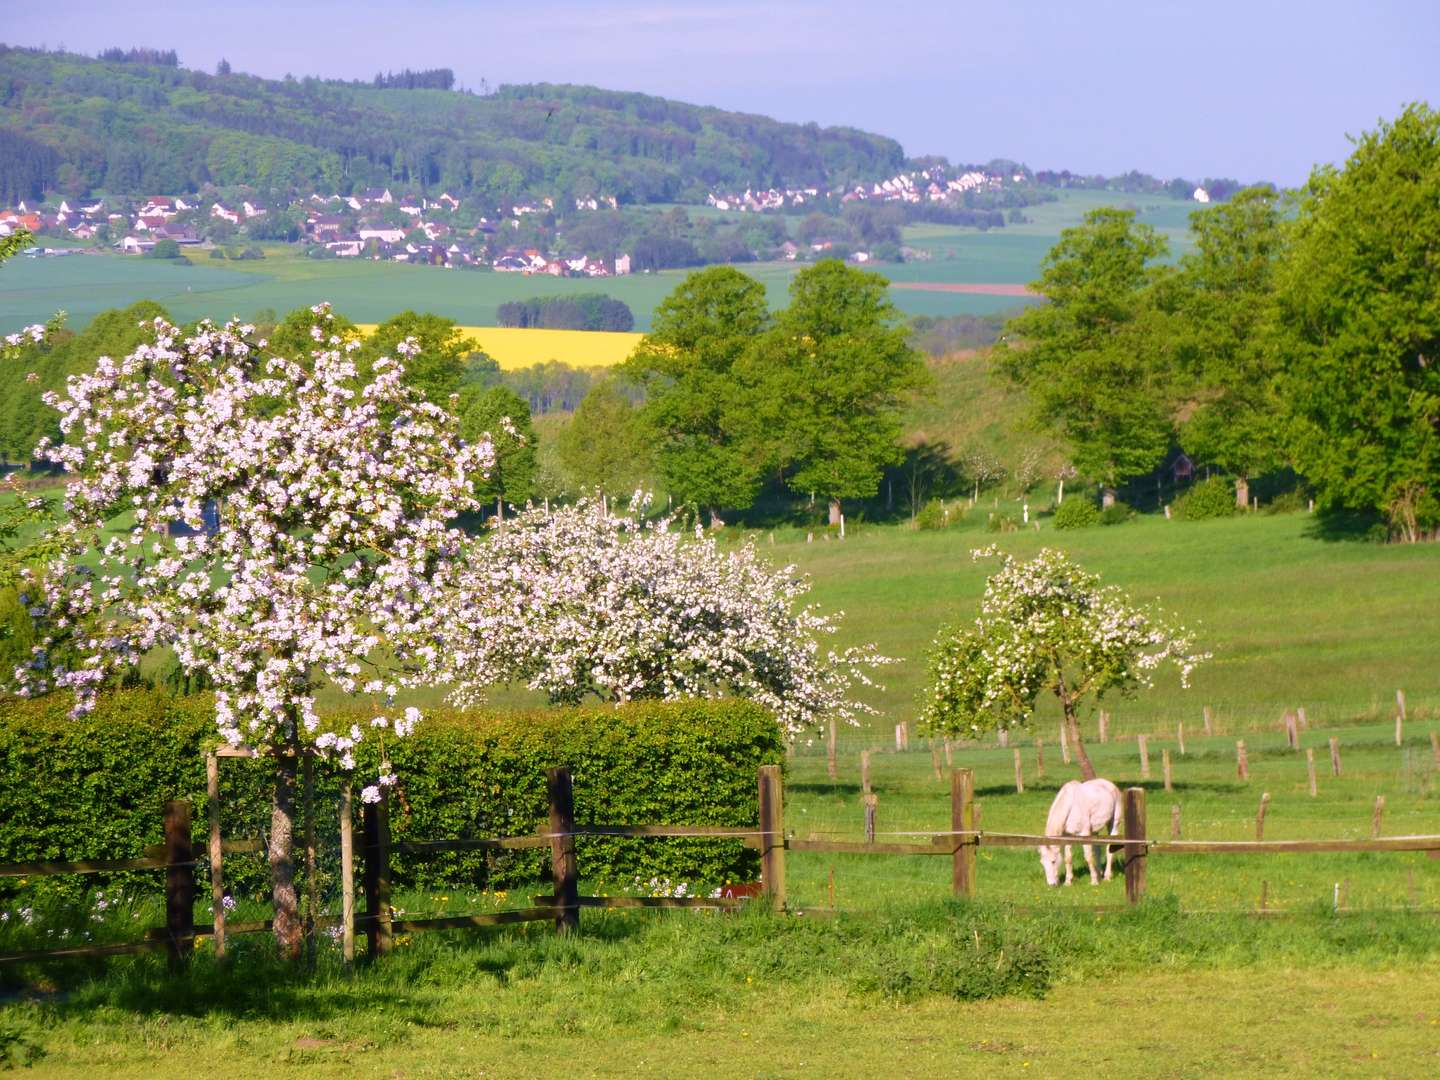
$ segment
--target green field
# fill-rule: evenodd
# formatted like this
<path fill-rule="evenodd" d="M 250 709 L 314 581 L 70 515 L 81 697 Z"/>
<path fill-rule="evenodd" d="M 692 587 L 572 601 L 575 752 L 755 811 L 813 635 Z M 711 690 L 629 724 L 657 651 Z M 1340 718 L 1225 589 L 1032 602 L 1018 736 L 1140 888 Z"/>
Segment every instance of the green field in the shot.
<path fill-rule="evenodd" d="M 0 297 L 0 333 L 46 319 L 58 309 L 68 311 L 72 327 L 81 328 L 97 313 L 148 298 L 162 303 L 176 319 L 247 317 L 266 309 L 281 313 L 326 299 L 353 321 L 376 324 L 405 309 L 431 311 L 470 325 L 497 325 L 496 308 L 505 301 L 589 290 L 600 290 L 631 305 L 639 331 L 649 329 L 651 311 L 684 278 L 685 271 L 664 271 L 596 282 L 523 275 L 459 271 L 358 260 L 310 260 L 290 248 L 270 246 L 265 260 L 238 262 L 212 260 L 195 251 L 190 267 L 116 255 L 17 260 L 5 269 Z M 1077 223 L 1085 211 L 1099 205 L 1127 205 L 1126 196 L 1093 192 L 1063 192 L 1059 201 L 1025 209 L 1034 222 L 986 232 L 951 226 L 916 226 L 905 230 L 905 243 L 930 253 L 931 258 L 879 269 L 896 282 L 977 283 L 1026 283 L 1036 278 L 1041 260 L 1063 228 Z M 1014 308 L 1018 301 L 1008 297 L 896 290 L 892 295 L 898 308 L 909 315 L 987 314 Z M 1185 201 L 1155 198 L 1137 201 L 1143 218 L 1182 241 L 1185 217 L 1194 205 Z M 773 305 L 782 305 L 797 263 L 765 263 L 738 267 L 766 284 Z"/>

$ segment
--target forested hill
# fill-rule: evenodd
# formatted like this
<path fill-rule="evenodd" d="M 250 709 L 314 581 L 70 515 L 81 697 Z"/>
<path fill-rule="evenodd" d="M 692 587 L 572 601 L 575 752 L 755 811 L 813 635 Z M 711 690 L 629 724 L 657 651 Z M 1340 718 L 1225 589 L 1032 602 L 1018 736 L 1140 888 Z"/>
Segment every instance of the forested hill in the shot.
<path fill-rule="evenodd" d="M 378 77 L 373 84 L 300 79 L 269 80 L 221 69 L 214 74 L 181 68 L 172 53 L 156 50 L 108 51 L 105 59 L 0 45 L 0 205 L 54 190 L 70 196 L 98 193 L 171 193 L 197 190 L 205 185 L 249 185 L 263 192 L 347 192 L 380 185 L 480 195 L 495 204 L 529 194 L 588 198 L 614 196 L 623 202 L 700 201 L 714 188 L 833 186 L 890 175 L 905 159 L 898 142 L 856 130 L 793 124 L 643 95 L 561 85 L 507 86 L 485 95 L 450 90 L 446 71 Z"/>

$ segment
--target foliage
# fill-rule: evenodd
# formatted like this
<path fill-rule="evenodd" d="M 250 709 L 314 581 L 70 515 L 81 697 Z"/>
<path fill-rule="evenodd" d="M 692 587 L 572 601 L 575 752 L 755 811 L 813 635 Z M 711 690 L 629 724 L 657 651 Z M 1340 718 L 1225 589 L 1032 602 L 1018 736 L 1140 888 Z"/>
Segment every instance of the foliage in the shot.
<path fill-rule="evenodd" d="M 651 434 L 659 472 L 671 494 L 683 502 L 707 509 L 717 522 L 721 508 L 748 508 L 758 493 L 764 460 L 756 450 L 751 379 L 743 360 L 771 323 L 764 286 L 731 267 L 716 267 L 691 274 L 658 306 L 651 329 L 623 368 L 647 393 L 640 417 Z"/>
<path fill-rule="evenodd" d="M 622 395 L 611 378 L 593 385 L 558 438 L 558 457 L 573 490 L 582 493 L 600 491 L 612 497 L 628 497 L 644 484 L 651 475 L 650 452 L 634 408 L 626 397 Z"/>
<path fill-rule="evenodd" d="M 1122 501 L 1117 500 L 1109 506 L 1103 508 L 1100 513 L 1100 524 L 1108 526 L 1123 524 L 1131 520 L 1135 515 L 1134 509 Z"/>
<path fill-rule="evenodd" d="M 1065 230 L 1056 246 L 1045 256 L 1040 279 L 1031 286 L 1051 302 L 1028 309 L 1007 325 L 1020 343 L 1002 342 L 997 355 L 1003 374 L 1029 394 L 1035 422 L 1052 427 L 1067 441 L 1078 470 L 1112 488 L 1124 480 L 1145 473 L 1157 465 L 1172 443 L 1169 402 L 1172 367 L 1167 351 L 1174 341 L 1170 315 L 1157 303 L 1150 287 L 1161 273 L 1152 265 L 1167 253 L 1165 241 L 1152 227 L 1135 223 L 1133 211 L 1106 208 L 1089 211 L 1082 226 Z"/>
<path fill-rule="evenodd" d="M 987 532 L 1000 533 L 1011 533 L 1017 531 L 1021 525 L 1021 520 L 1018 516 L 1008 511 L 999 511 L 990 513 L 986 525 Z"/>
<path fill-rule="evenodd" d="M 1063 708 L 1068 732 L 1086 779 L 1095 777 L 1076 722 L 1077 706 L 1087 698 L 1101 699 L 1109 691 L 1128 696 L 1152 685 L 1154 672 L 1167 662 L 1178 669 L 1182 685 L 1188 685 L 1190 674 L 1208 655 L 1193 652 L 1193 638 L 1184 628 L 1172 628 L 1153 613 L 1135 606 L 1117 587 L 1100 587 L 1099 578 L 1082 570 L 1059 551 L 1044 549 L 1027 563 L 1002 554 L 1002 568 L 988 579 L 977 620 L 969 627 L 943 627 L 932 646 L 929 683 L 921 718 L 929 731 L 973 737 L 985 732 L 1027 725 L 1041 694 L 1054 694 Z M 973 553 L 976 558 L 1000 554 L 993 548 Z"/>
<path fill-rule="evenodd" d="M 1283 388 L 1294 418 L 1290 444 L 1296 468 L 1313 484 L 1322 510 L 1370 510 L 1385 513 L 1395 536 L 1412 542 L 1440 523 L 1440 262 L 1434 255 L 1440 240 L 1440 112 L 1414 103 L 1395 120 L 1361 136 L 1344 168 L 1318 167 L 1301 193 L 1291 255 L 1280 277 L 1279 304 L 1290 356 Z"/>
<path fill-rule="evenodd" d="M 581 330 L 630 332 L 634 326 L 634 318 L 628 304 L 600 293 L 588 293 L 569 296 L 542 297 L 521 301 L 511 301 L 500 304 L 497 310 L 497 321 L 501 327 L 550 328 Z"/>
<path fill-rule="evenodd" d="M 562 764 L 574 770 L 577 820 L 584 822 L 754 825 L 756 768 L 784 761 L 782 736 L 772 717 L 754 703 L 687 701 L 506 713 L 455 713 L 438 709 L 411 738 L 390 748 L 399 775 L 390 819 L 395 840 L 523 834 L 543 828 L 546 820 L 545 769 Z M 204 751 L 214 745 L 213 701 L 133 690 L 104 695 L 91 713 L 73 720 L 67 694 L 0 706 L 0 765 L 13 779 L 0 792 L 0 862 L 135 857 L 161 839 L 161 804 L 168 797 L 191 800 L 194 841 L 202 852 L 207 834 Z M 659 874 L 704 883 L 754 879 L 757 857 L 734 840 L 581 840 L 578 847 L 584 874 L 612 881 Z M 398 886 L 468 885 L 473 888 L 502 888 L 549 879 L 548 851 L 518 851 L 431 859 L 394 858 Z M 262 835 L 269 827 L 269 771 L 263 763 L 233 758 L 222 765 L 222 828 L 228 838 Z M 258 895 L 266 881 L 262 859 L 227 856 L 227 886 L 242 895 Z M 75 896 L 86 884 L 69 877 L 30 881 L 27 894 Z M 322 767 L 317 775 L 317 803 L 328 817 L 343 775 Z M 103 885 L 136 880 L 153 889 L 154 876 L 114 875 L 90 879 Z M 360 751 L 365 767 L 378 766 L 380 747 L 366 743 Z M 369 712 L 334 717 L 339 725 L 369 722 Z M 20 879 L 6 879 L 2 891 L 15 896 Z M 333 819 L 320 822 L 321 836 L 334 836 Z"/>
<path fill-rule="evenodd" d="M 1189 339 L 1182 348 L 1181 363 L 1193 381 L 1190 407 L 1180 427 L 1180 442 L 1190 457 L 1213 464 L 1236 475 L 1241 500 L 1248 493 L 1247 480 L 1282 463 L 1283 403 L 1279 396 L 1278 376 L 1285 356 L 1274 335 L 1274 279 L 1286 256 L 1278 198 L 1272 190 L 1257 187 L 1238 192 L 1231 201 L 1194 212 L 1190 225 L 1198 250 L 1184 259 L 1175 287 L 1184 293 L 1179 301 Z"/>
<path fill-rule="evenodd" d="M 430 403 L 443 406 L 448 404 L 451 396 L 459 391 L 470 357 L 480 351 L 475 342 L 467 337 L 454 320 L 433 314 L 405 311 L 378 325 L 365 340 L 357 355 L 361 370 L 366 371 L 382 358 L 394 356 L 401 342 L 412 341 L 419 350 L 407 359 L 405 377 Z"/>
<path fill-rule="evenodd" d="M 1051 523 L 1056 530 L 1087 528 L 1101 524 L 1101 514 L 1099 509 L 1091 499 L 1084 497 L 1072 497 L 1056 507 Z"/>
<path fill-rule="evenodd" d="M 999 315 L 922 316 L 911 317 L 910 324 L 912 344 L 920 351 L 932 357 L 944 356 L 961 350 L 981 348 L 995 344 L 999 340 L 1005 320 Z"/>
<path fill-rule="evenodd" d="M 927 372 L 887 296 L 887 280 L 828 259 L 796 274 L 790 285 L 790 303 L 747 363 L 755 389 L 754 417 L 770 449 L 766 456 L 784 465 L 787 485 L 796 493 L 814 493 L 831 501 L 833 518 L 842 499 L 869 497 L 876 492 L 886 467 L 901 461 L 899 412 L 909 394 L 927 383 Z"/>
<path fill-rule="evenodd" d="M 307 362 L 265 354 L 251 338 L 252 326 L 200 324 L 189 338 L 157 318 L 148 341 L 122 359 L 101 358 L 93 373 L 69 379 L 66 396 L 47 394 L 72 442 L 40 445 L 45 458 L 75 475 L 64 496 L 66 517 L 54 530 L 61 552 L 33 582 L 32 612 L 46 628 L 32 663 L 14 673 L 25 695 L 62 687 L 75 691 L 77 715 L 92 707 L 102 681 L 159 646 L 172 646 L 183 669 L 214 680 L 216 724 L 227 744 L 249 743 L 274 756 L 276 784 L 270 858 L 275 869 L 276 937 L 288 955 L 299 955 L 298 909 L 289 867 L 297 755 L 302 736 L 349 769 L 366 729 L 322 733 L 314 705 L 317 681 L 392 704 L 397 685 L 415 685 L 440 636 L 432 613 L 461 543 L 449 520 L 475 505 L 468 478 L 494 461 L 491 444 L 460 445 L 451 416 L 406 383 L 404 363 L 381 357 L 371 363 L 372 378 L 360 379 L 352 355 L 360 344 L 316 328 L 318 346 Z M 401 717 L 375 716 L 367 727 L 377 735 L 405 736 L 420 717 L 412 707 Z M 79 653 L 75 663 L 54 662 L 66 647 Z M 396 351 L 407 360 L 417 349 L 407 340 Z M 379 783 L 394 783 L 382 761 Z M 190 535 L 174 536 L 177 517 Z M 389 662 L 374 660 L 382 645 Z M 363 797 L 380 798 L 374 784 Z"/>
<path fill-rule="evenodd" d="M 398 75 L 405 90 L 309 78 L 280 80 L 93 59 L 69 53 L 7 48 L 0 52 L 0 80 L 5 102 L 0 127 L 0 190 L 28 198 L 57 188 L 63 166 L 75 191 L 132 192 L 197 190 L 205 184 L 247 185 L 263 192 L 326 191 L 396 184 L 475 197 L 479 205 L 513 204 L 528 193 L 554 195 L 562 208 L 575 197 L 608 194 L 628 203 L 701 199 L 716 184 L 737 190 L 782 185 L 842 188 L 852 181 L 888 174 L 903 165 L 904 153 L 895 141 L 849 129 L 790 124 L 647 96 L 578 86 L 515 85 L 486 96 L 438 89 L 444 78 L 435 72 Z"/>
<path fill-rule="evenodd" d="M 926 530 L 933 530 L 947 528 L 951 523 L 953 517 L 958 516 L 958 511 L 947 506 L 944 500 L 932 498 L 924 504 L 914 517 L 914 524 L 917 529 Z"/>
<path fill-rule="evenodd" d="M 1225 482 L 1216 476 L 1195 485 L 1183 495 L 1176 499 L 1173 505 L 1173 513 L 1177 518 L 1194 521 L 1218 519 L 1232 517 L 1236 512 L 1237 506 L 1233 493 Z"/>
<path fill-rule="evenodd" d="M 459 436 L 468 443 L 490 442 L 494 447 L 494 461 L 487 476 L 480 476 L 474 479 L 476 498 L 486 503 L 499 498 L 513 505 L 523 505 L 533 497 L 536 466 L 536 436 L 527 402 L 504 385 L 485 387 L 469 384 L 461 389 L 456 407 Z"/>
<path fill-rule="evenodd" d="M 469 551 L 469 563 L 449 608 L 440 615 L 450 634 L 439 675 L 459 705 L 470 705 L 492 686 L 518 681 L 560 703 L 577 703 L 590 694 L 612 701 L 733 695 L 753 699 L 774 714 L 789 734 L 817 728 L 829 717 L 853 724 L 868 707 L 852 699 L 852 687 L 872 685 L 867 670 L 887 661 L 868 646 L 825 652 L 820 640 L 837 632 L 836 619 L 799 604 L 810 584 L 790 567 L 772 568 L 751 544 L 724 553 L 699 530 L 690 539 L 669 520 L 645 522 L 639 502 L 626 514 L 610 512 L 599 500 L 584 500 L 552 512 L 537 509 L 521 514 Z"/>

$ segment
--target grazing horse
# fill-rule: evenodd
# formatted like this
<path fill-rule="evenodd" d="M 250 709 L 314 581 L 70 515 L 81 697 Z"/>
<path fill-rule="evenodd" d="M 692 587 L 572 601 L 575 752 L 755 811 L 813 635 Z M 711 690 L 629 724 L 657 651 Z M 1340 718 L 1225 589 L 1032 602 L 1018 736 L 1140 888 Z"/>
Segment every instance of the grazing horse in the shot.
<path fill-rule="evenodd" d="M 1122 815 L 1122 806 L 1119 789 L 1109 780 L 1098 778 L 1086 782 L 1070 781 L 1061 787 L 1050 809 L 1045 828 L 1045 836 L 1090 836 L 1103 829 L 1108 821 L 1111 836 L 1116 835 Z M 1043 845 L 1038 848 L 1048 885 L 1058 885 L 1061 845 Z M 1083 849 L 1093 885 L 1098 885 L 1099 879 L 1092 845 L 1084 844 Z M 1073 884 L 1072 847 L 1067 843 L 1064 847 L 1065 885 Z M 1112 878 L 1113 850 L 1107 844 L 1104 880 Z"/>

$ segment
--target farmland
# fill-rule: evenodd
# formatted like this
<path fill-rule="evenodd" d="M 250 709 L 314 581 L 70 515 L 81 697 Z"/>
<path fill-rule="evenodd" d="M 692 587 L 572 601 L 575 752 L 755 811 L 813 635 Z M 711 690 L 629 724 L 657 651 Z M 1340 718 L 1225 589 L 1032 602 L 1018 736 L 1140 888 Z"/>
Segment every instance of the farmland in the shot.
<path fill-rule="evenodd" d="M 600 283 L 535 275 L 477 273 L 363 260 L 312 260 L 287 247 L 269 246 L 263 261 L 213 262 L 197 251 L 190 266 L 112 255 L 25 260 L 8 266 L 0 299 L 0 332 L 48 317 L 63 308 L 78 328 L 99 312 L 144 299 L 157 300 L 178 319 L 248 317 L 267 309 L 283 313 L 302 303 L 329 300 L 337 310 L 357 322 L 376 323 L 406 309 L 435 312 L 470 326 L 496 326 L 496 308 L 506 301 L 599 289 L 631 306 L 640 332 L 649 328 L 652 309 L 686 276 L 679 270 L 606 279 Z M 876 267 L 895 282 L 950 284 L 1024 284 L 1036 278 L 1041 260 L 1062 229 L 1078 223 L 1085 211 L 1101 205 L 1128 205 L 1128 197 L 1104 192 L 1063 191 L 1057 201 L 1026 208 L 1030 222 L 987 232 L 954 226 L 920 225 L 905 229 L 905 243 L 924 255 L 903 264 Z M 902 312 L 914 315 L 988 314 L 1013 308 L 1020 300 L 1012 296 L 896 290 L 891 297 Z M 1183 250 L 1186 217 L 1195 204 L 1150 196 L 1135 204 L 1142 220 L 1161 229 L 1177 253 Z M 797 263 L 763 263 L 739 267 L 765 284 L 773 306 L 781 305 Z"/>
<path fill-rule="evenodd" d="M 460 332 L 477 342 L 482 350 L 506 370 L 557 360 L 578 368 L 614 366 L 625 360 L 643 335 L 639 333 L 483 326 L 460 326 Z M 375 330 L 375 324 L 359 324 L 359 329 L 368 334 Z"/>

